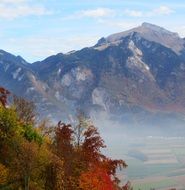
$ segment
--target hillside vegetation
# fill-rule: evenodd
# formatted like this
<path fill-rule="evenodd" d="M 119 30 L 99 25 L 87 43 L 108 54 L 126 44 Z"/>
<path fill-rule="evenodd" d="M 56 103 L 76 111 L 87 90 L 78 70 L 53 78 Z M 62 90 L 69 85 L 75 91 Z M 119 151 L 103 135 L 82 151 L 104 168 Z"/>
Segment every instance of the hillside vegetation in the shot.
<path fill-rule="evenodd" d="M 36 115 L 33 104 L 15 96 L 12 104 L 7 106 L 7 98 L 10 93 L 3 88 L 0 88 L 0 189 L 5 190 L 113 190 L 130 189 L 130 184 L 129 182 L 123 186 L 120 185 L 120 180 L 116 175 L 117 169 L 121 169 L 127 166 L 123 160 L 114 160 L 101 153 L 101 149 L 105 147 L 104 142 L 97 129 L 90 122 L 80 115 L 79 117 L 78 125 L 74 126 L 60 122 L 56 126 L 52 126 L 48 121 L 36 122 Z"/>

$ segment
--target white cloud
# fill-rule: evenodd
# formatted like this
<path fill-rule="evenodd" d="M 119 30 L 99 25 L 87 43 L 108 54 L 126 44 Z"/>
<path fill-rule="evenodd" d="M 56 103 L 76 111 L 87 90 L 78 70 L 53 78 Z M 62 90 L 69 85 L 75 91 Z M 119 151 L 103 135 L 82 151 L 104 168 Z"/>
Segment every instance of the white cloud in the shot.
<path fill-rule="evenodd" d="M 26 0 L 0 0 L 0 18 L 7 19 L 14 19 L 19 17 L 30 16 L 38 16 L 42 15 L 49 14 L 49 10 L 48 12 L 44 7 L 35 5 L 28 4 Z"/>
<path fill-rule="evenodd" d="M 174 13 L 174 9 L 173 11 L 170 7 L 166 6 L 160 6 L 159 8 L 155 9 L 152 11 L 154 15 L 155 14 L 164 15 L 168 15 L 172 13 Z"/>
<path fill-rule="evenodd" d="M 171 29 L 172 30 L 177 32 L 181 37 L 185 38 L 185 25 L 180 26 L 182 25 L 174 25 L 176 26 L 172 26 Z"/>
<path fill-rule="evenodd" d="M 162 5 L 158 7 L 157 8 L 146 11 L 142 10 L 128 9 L 121 11 L 121 9 L 114 9 L 101 7 L 94 9 L 89 9 L 83 10 L 76 12 L 71 15 L 65 17 L 63 20 L 69 20 L 85 18 L 94 18 L 98 19 L 105 18 L 111 18 L 115 17 L 119 18 L 121 16 L 125 15 L 129 17 L 141 17 L 145 18 L 148 17 L 152 17 L 164 15 L 168 15 L 174 12 L 171 8 L 167 6 Z"/>
<path fill-rule="evenodd" d="M 0 0 L 0 3 L 11 3 L 16 4 L 26 2 L 26 0 Z"/>
<path fill-rule="evenodd" d="M 111 17 L 115 15 L 116 13 L 113 9 L 105 8 L 98 8 L 94 9 L 91 9 L 83 10 L 76 12 L 73 14 L 62 19 L 65 19 L 63 20 L 73 19 L 88 18 L 96 18 Z"/>
<path fill-rule="evenodd" d="M 124 14 L 131 17 L 152 17 L 164 15 L 169 15 L 175 12 L 175 11 L 171 9 L 171 8 L 167 6 L 161 5 L 161 6 L 152 10 L 148 11 L 134 10 L 128 9 L 124 10 Z"/>
<path fill-rule="evenodd" d="M 134 10 L 127 9 L 123 12 L 127 15 L 133 17 L 142 17 L 143 16 L 143 12 L 142 11 Z"/>
<path fill-rule="evenodd" d="M 135 27 L 139 26 L 141 23 L 136 21 L 134 22 L 126 21 L 126 20 L 110 19 L 100 19 L 97 21 L 101 24 L 106 26 L 110 28 L 113 28 L 115 33 L 121 30 L 122 31 L 128 30 Z"/>
<path fill-rule="evenodd" d="M 88 10 L 84 10 L 80 12 L 79 11 L 79 15 L 81 15 L 83 17 L 95 17 L 93 18 L 101 17 L 105 17 L 110 16 L 115 13 L 114 12 L 112 9 L 104 8 L 98 8 L 96 9 Z"/>

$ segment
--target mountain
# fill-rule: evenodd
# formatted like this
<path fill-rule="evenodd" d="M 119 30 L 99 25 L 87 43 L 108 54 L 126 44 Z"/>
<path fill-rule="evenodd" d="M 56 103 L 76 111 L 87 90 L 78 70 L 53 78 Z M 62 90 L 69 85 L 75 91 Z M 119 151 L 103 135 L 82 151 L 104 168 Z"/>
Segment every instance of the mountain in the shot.
<path fill-rule="evenodd" d="M 77 110 L 81 110 L 92 115 L 96 113 L 102 112 L 122 118 L 127 112 L 142 113 L 144 117 L 147 113 L 156 113 L 160 112 L 167 113 L 185 113 L 185 40 L 176 34 L 158 26 L 147 23 L 143 23 L 141 26 L 127 31 L 111 35 L 105 38 L 101 38 L 95 46 L 72 52 L 65 54 L 60 53 L 49 57 L 42 61 L 30 64 L 20 57 L 14 56 L 3 51 L 0 54 L 0 85 L 6 87 L 14 93 L 35 101 L 39 111 L 44 115 L 54 116 L 57 119 L 62 116 L 70 118 L 75 114 Z"/>
<path fill-rule="evenodd" d="M 171 49 L 178 54 L 180 54 L 183 50 L 184 52 L 184 39 L 180 38 L 178 34 L 179 33 L 174 33 L 167 30 L 161 27 L 151 24 L 147 23 L 143 23 L 142 25 L 136 28 L 123 32 L 111 35 L 110 36 L 106 38 L 107 43 L 113 43 L 117 42 L 123 38 L 133 33 L 137 33 L 143 38 L 149 41 L 152 41 L 160 44 Z"/>
<path fill-rule="evenodd" d="M 2 50 L 0 50 L 0 86 L 2 86 L 8 89 L 11 93 L 21 97 L 23 97 L 36 103 L 38 110 L 39 114 L 43 112 L 43 116 L 47 114 L 46 110 L 51 107 L 47 106 L 49 103 L 48 95 L 46 95 L 47 84 L 44 84 L 39 78 L 36 74 L 34 70 L 32 70 L 32 66 L 21 57 L 19 56 L 15 56 L 9 53 Z"/>

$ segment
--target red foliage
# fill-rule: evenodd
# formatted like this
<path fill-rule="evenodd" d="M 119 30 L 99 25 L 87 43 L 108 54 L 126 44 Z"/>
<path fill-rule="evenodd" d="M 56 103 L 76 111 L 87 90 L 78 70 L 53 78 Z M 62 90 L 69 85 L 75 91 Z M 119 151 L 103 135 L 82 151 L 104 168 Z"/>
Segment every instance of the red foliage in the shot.
<path fill-rule="evenodd" d="M 101 154 L 101 148 L 105 148 L 104 142 L 102 138 L 100 137 L 99 133 L 95 127 L 93 126 L 91 126 L 85 131 L 84 136 L 84 141 L 82 145 L 82 149 L 84 154 L 85 159 L 89 162 L 98 162 L 102 159 L 106 157 L 105 156 Z"/>
<path fill-rule="evenodd" d="M 73 130 L 71 129 L 71 125 L 67 125 L 63 123 L 59 122 L 55 132 L 56 134 L 56 150 L 57 150 L 59 155 L 65 156 L 65 155 L 70 153 L 72 148 L 72 144 L 71 144 L 73 137 L 72 138 Z"/>
<path fill-rule="evenodd" d="M 107 173 L 106 170 L 95 166 L 96 167 L 94 167 L 88 171 L 81 174 L 80 181 L 80 187 L 84 190 L 114 190 L 114 185 L 110 177 Z"/>
<path fill-rule="evenodd" d="M 0 87 L 0 102 L 5 108 L 7 103 L 7 98 L 10 93 L 9 91 L 2 87 Z"/>

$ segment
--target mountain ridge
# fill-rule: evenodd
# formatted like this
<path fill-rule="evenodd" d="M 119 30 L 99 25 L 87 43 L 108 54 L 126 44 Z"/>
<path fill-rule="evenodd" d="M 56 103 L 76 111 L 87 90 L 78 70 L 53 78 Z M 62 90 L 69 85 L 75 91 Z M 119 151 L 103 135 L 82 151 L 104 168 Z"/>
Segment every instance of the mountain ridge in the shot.
<path fill-rule="evenodd" d="M 178 33 L 171 32 L 163 28 L 153 24 L 147 23 L 146 22 L 141 25 L 141 26 L 122 32 L 114 34 L 111 35 L 106 38 L 101 38 L 98 44 L 96 45 L 101 45 L 100 41 L 101 42 L 111 43 L 114 44 L 117 42 L 118 44 L 121 39 L 122 38 L 130 35 L 131 34 L 137 33 L 139 34 L 145 39 L 159 43 L 169 48 L 172 48 L 175 53 L 179 54 L 184 48 L 185 43 L 183 39 L 179 37 Z"/>
<path fill-rule="evenodd" d="M 185 113 L 185 56 L 184 39 L 179 37 L 176 33 L 171 32 L 163 28 L 147 23 L 143 23 L 142 25 L 128 31 L 111 35 L 106 38 L 101 38 L 96 45 L 66 54 L 61 53 L 49 57 L 41 61 L 30 64 L 20 57 L 10 57 L 8 62 L 0 57 L 0 71 L 2 74 L 0 77 L 0 85 L 6 87 L 11 91 L 16 94 L 32 100 L 36 103 L 39 111 L 45 116 L 53 116 L 58 119 L 62 114 L 66 117 L 70 118 L 76 114 L 77 110 L 82 110 L 90 115 L 94 113 L 103 112 L 110 114 L 123 116 L 126 111 L 146 110 L 148 112 L 176 112 Z"/>

